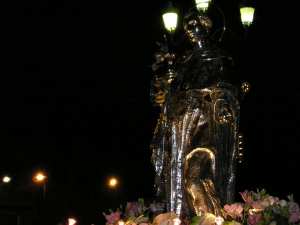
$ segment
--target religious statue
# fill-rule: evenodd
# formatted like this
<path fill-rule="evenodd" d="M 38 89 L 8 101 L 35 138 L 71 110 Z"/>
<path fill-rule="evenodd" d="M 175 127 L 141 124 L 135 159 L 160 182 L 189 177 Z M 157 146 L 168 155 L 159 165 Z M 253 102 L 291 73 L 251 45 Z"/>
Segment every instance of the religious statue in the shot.
<path fill-rule="evenodd" d="M 183 25 L 187 36 L 193 46 L 192 50 L 187 51 L 179 60 L 175 54 L 168 53 L 168 45 L 159 43 L 160 49 L 155 55 L 156 61 L 152 66 L 153 71 L 158 71 L 164 68 L 163 72 L 156 74 L 151 83 L 150 96 L 153 104 L 160 106 L 161 112 L 151 145 L 152 153 L 152 162 L 156 171 L 155 186 L 156 195 L 166 202 L 167 211 L 176 213 L 182 222 L 187 224 L 193 216 L 209 213 L 219 216 L 221 207 L 234 202 L 235 172 L 237 152 L 238 131 L 240 102 L 244 95 L 249 89 L 249 84 L 237 85 L 233 70 L 233 60 L 228 54 L 214 46 L 209 45 L 208 39 L 212 22 L 206 15 L 196 12 L 190 12 L 185 15 Z"/>

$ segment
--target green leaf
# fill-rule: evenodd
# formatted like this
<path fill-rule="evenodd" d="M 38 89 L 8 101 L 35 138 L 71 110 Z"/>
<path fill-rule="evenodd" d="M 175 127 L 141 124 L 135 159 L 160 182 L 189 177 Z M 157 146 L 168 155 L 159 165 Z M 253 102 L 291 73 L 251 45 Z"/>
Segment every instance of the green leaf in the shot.
<path fill-rule="evenodd" d="M 264 225 L 265 223 L 266 222 L 262 219 L 258 221 L 257 225 Z"/>
<path fill-rule="evenodd" d="M 196 216 L 194 217 L 193 217 L 189 224 L 190 225 L 197 225 L 201 223 L 201 222 L 204 218 L 204 216 Z"/>
<path fill-rule="evenodd" d="M 113 210 L 109 209 L 110 212 L 113 213 Z"/>
<path fill-rule="evenodd" d="M 264 196 L 266 194 L 266 190 L 264 189 L 262 189 L 261 192 L 261 196 Z"/>
<path fill-rule="evenodd" d="M 103 217 L 105 217 L 108 215 L 104 212 L 101 213 L 105 216 Z"/>
<path fill-rule="evenodd" d="M 284 225 L 288 224 L 286 220 L 283 219 L 285 218 L 280 218 L 276 220 L 276 225 Z"/>
<path fill-rule="evenodd" d="M 264 213 L 264 216 L 263 216 L 267 224 L 270 222 L 270 214 L 268 213 Z"/>
<path fill-rule="evenodd" d="M 216 218 L 217 217 L 212 214 L 208 213 L 205 214 L 201 216 L 197 216 L 193 217 L 189 224 L 190 225 L 210 225 L 214 223 Z"/>
<path fill-rule="evenodd" d="M 144 216 L 144 214 L 142 214 L 136 218 L 136 220 Z"/>
<path fill-rule="evenodd" d="M 226 220 L 221 224 L 224 225 L 231 225 L 232 222 L 227 220 Z"/>
<path fill-rule="evenodd" d="M 223 216 L 224 214 L 225 216 L 226 212 L 222 207 L 220 210 Z"/>
<path fill-rule="evenodd" d="M 125 225 L 126 224 L 132 223 L 131 222 L 133 219 L 134 218 L 130 217 L 125 221 Z"/>
<path fill-rule="evenodd" d="M 269 194 L 265 194 L 264 197 L 266 200 L 269 196 Z"/>

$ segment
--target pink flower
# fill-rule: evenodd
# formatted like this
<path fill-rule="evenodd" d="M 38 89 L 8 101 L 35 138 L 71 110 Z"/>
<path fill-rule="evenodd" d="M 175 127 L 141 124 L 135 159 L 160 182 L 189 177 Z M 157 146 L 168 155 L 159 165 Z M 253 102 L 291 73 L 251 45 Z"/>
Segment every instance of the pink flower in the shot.
<path fill-rule="evenodd" d="M 294 223 L 298 221 L 299 219 L 300 221 L 300 215 L 296 212 L 295 211 L 291 213 L 290 217 L 288 222 Z"/>
<path fill-rule="evenodd" d="M 261 217 L 261 214 L 259 214 L 253 215 L 249 214 L 249 223 L 252 225 L 257 225 Z"/>
<path fill-rule="evenodd" d="M 257 212 L 264 211 L 265 207 L 264 202 L 266 201 L 260 200 L 256 201 L 253 201 L 251 204 L 251 206 L 254 208 L 249 210 L 250 214 L 252 214 L 252 212 Z"/>
<path fill-rule="evenodd" d="M 239 192 L 241 195 L 244 201 L 247 202 L 249 196 L 250 198 L 251 196 L 251 190 L 250 192 L 247 190 L 243 191 L 245 192 Z"/>
<path fill-rule="evenodd" d="M 125 213 L 126 217 L 136 217 L 142 215 L 147 208 L 139 202 L 127 202 L 126 209 L 125 208 Z"/>
<path fill-rule="evenodd" d="M 120 220 L 120 218 L 121 212 L 113 212 L 109 215 L 106 215 L 105 217 L 107 221 L 108 224 L 113 224 L 119 220 Z"/>
<path fill-rule="evenodd" d="M 234 203 L 236 204 L 226 205 L 224 207 L 225 212 L 226 210 L 226 214 L 223 216 L 227 217 L 227 215 L 228 215 L 234 219 L 238 217 L 243 218 L 243 215 L 241 214 L 243 210 L 243 206 L 240 204 Z"/>
<path fill-rule="evenodd" d="M 162 212 L 163 208 L 164 208 L 164 204 L 160 203 L 156 204 L 150 204 L 150 206 L 149 207 L 152 212 L 158 212 L 156 211 L 161 212 Z"/>

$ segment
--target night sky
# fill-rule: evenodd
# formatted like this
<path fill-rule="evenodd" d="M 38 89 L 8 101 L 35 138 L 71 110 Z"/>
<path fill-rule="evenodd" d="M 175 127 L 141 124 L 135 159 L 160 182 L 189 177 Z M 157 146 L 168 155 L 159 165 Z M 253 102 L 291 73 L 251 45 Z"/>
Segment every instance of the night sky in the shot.
<path fill-rule="evenodd" d="M 150 162 L 151 152 L 149 147 L 160 109 L 151 106 L 149 98 L 150 81 L 154 73 L 150 67 L 154 60 L 153 54 L 158 48 L 156 41 L 163 42 L 164 29 L 161 14 L 168 2 L 161 0 L 144 1 L 72 0 L 11 1 L 1 0 L 0 11 L 0 104 L 0 174 L 13 176 L 13 181 L 23 187 L 32 187 L 32 176 L 37 170 L 45 171 L 48 177 L 46 197 L 49 216 L 56 222 L 71 216 L 79 218 L 80 224 L 105 223 L 102 212 L 138 198 L 153 199 L 153 190 L 154 171 Z M 254 4 L 256 11 L 253 25 L 248 29 L 248 38 L 239 42 L 227 31 L 218 46 L 232 55 L 240 82 L 248 81 L 252 87 L 241 103 L 240 131 L 244 136 L 245 161 L 237 167 L 236 194 L 246 189 L 254 190 L 258 187 L 264 188 L 272 195 L 284 198 L 289 194 L 294 194 L 296 201 L 300 202 L 299 155 L 299 87 L 300 54 L 298 1 L 282 2 L 255 0 Z M 245 34 L 239 19 L 238 0 L 213 0 L 224 12 L 228 27 L 239 37 Z M 178 29 L 174 35 L 175 41 L 182 38 L 181 18 L 193 4 L 192 0 L 176 0 L 173 5 L 180 10 Z M 214 24 L 214 29 L 218 29 L 222 23 L 218 10 L 211 9 L 210 16 Z M 115 190 L 107 189 L 107 178 L 113 175 L 120 179 L 120 184 Z M 186 38 L 180 46 L 170 46 L 171 51 L 179 54 L 191 47 Z"/>

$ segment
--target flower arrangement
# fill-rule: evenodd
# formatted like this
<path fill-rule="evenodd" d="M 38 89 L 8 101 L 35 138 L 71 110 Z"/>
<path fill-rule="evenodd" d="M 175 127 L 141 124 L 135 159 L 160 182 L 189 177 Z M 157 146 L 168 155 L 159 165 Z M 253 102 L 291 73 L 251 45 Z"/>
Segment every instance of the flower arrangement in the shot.
<path fill-rule="evenodd" d="M 257 193 L 255 192 L 246 190 L 240 193 L 245 203 L 235 203 L 230 205 L 226 204 L 222 210 L 221 208 L 222 217 L 216 217 L 215 215 L 207 213 L 201 216 L 194 217 L 189 223 L 189 225 L 213 225 L 211 224 L 224 225 L 300 225 L 300 212 L 299 205 L 294 200 L 293 195 L 287 196 L 289 201 L 284 200 L 277 197 L 270 196 L 264 189 L 261 190 L 257 189 Z M 180 221 L 178 217 L 175 213 L 166 213 L 162 214 L 165 205 L 161 203 L 153 203 L 148 206 L 144 206 L 144 201 L 141 197 L 137 202 L 127 202 L 124 214 L 122 211 L 122 206 L 114 213 L 111 209 L 109 215 L 103 213 L 107 221 L 106 225 L 134 225 L 138 224 L 143 225 L 169 225 L 179 225 Z"/>
<path fill-rule="evenodd" d="M 127 202 L 127 204 L 124 213 L 122 205 L 114 212 L 114 211 L 110 209 L 110 214 L 103 213 L 107 221 L 106 225 L 113 225 L 120 224 L 124 223 L 129 225 L 134 224 L 144 224 L 142 223 L 148 224 L 151 222 L 154 217 L 162 213 L 164 207 L 164 203 L 158 203 L 154 202 L 148 206 L 145 206 L 143 198 L 139 198 L 138 201 L 131 202 Z"/>
<path fill-rule="evenodd" d="M 299 221 L 298 225 L 300 225 L 300 215 L 299 206 L 294 200 L 293 195 L 287 196 L 289 201 L 284 200 L 277 197 L 270 196 L 263 188 L 261 191 L 258 188 L 256 193 L 252 191 L 245 190 L 244 192 L 240 193 L 245 203 L 237 203 L 229 205 L 225 205 L 222 211 L 224 218 L 223 225 L 236 225 L 240 224 L 251 225 L 280 225 L 295 224 Z"/>

